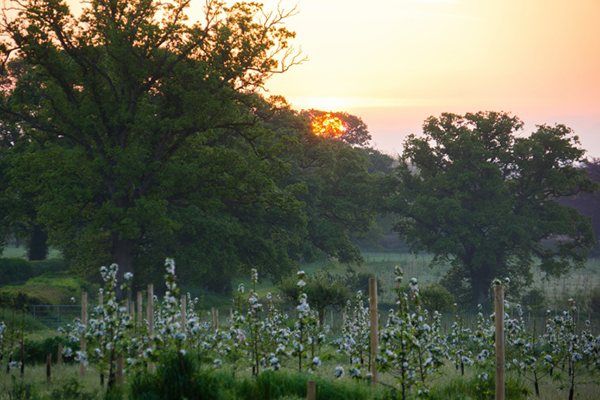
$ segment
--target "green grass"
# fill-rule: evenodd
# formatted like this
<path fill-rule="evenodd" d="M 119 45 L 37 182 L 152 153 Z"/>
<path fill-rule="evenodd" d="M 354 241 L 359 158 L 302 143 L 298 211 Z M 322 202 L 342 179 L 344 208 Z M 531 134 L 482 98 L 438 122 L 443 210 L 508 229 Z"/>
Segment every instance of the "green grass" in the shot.
<path fill-rule="evenodd" d="M 6 245 L 4 249 L 0 256 L 6 258 L 16 257 L 23 258 L 27 258 L 27 249 L 23 246 L 18 246 Z M 61 254 L 59 250 L 52 248 L 50 248 L 47 259 L 54 258 L 60 258 Z"/>

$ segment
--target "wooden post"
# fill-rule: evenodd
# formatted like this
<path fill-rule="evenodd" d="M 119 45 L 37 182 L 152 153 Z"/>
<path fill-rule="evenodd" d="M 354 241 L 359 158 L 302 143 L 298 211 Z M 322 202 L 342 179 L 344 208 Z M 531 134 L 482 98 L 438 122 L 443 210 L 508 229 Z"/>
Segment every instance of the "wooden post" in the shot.
<path fill-rule="evenodd" d="M 148 299 L 147 310 L 148 332 L 150 340 L 151 342 L 154 338 L 154 293 L 153 284 L 148 284 Z M 155 369 L 154 363 L 150 363 L 148 366 L 151 373 L 153 373 Z"/>
<path fill-rule="evenodd" d="M 60 367 L 62 366 L 63 348 L 63 347 L 62 343 L 59 343 L 58 348 L 57 362 L 57 366 Z"/>
<path fill-rule="evenodd" d="M 49 385 L 50 384 L 52 380 L 51 375 L 51 369 L 52 357 L 52 353 L 48 353 L 50 354 L 47 354 L 46 367 L 46 381 Z"/>
<path fill-rule="evenodd" d="M 138 311 L 137 319 L 137 323 L 138 327 L 142 327 L 143 316 L 142 313 L 143 305 L 142 296 L 142 292 L 138 291 L 137 294 L 137 313 Z"/>
<path fill-rule="evenodd" d="M 316 398 L 316 386 L 315 381 L 311 380 L 308 381 L 307 396 L 307 400 L 315 400 Z"/>
<path fill-rule="evenodd" d="M 495 361 L 496 365 L 495 370 L 495 400 L 505 400 L 505 383 L 504 370 L 505 364 L 504 329 L 504 289 L 503 285 L 496 285 L 495 288 Z"/>
<path fill-rule="evenodd" d="M 182 332 L 185 332 L 186 330 L 186 301 L 187 299 L 185 295 L 182 295 L 181 298 L 181 321 L 182 329 L 181 327 Z"/>
<path fill-rule="evenodd" d="M 217 309 L 215 309 L 215 316 L 216 328 L 218 331 L 219 327 L 219 310 Z"/>
<path fill-rule="evenodd" d="M 370 323 L 371 345 L 371 360 L 372 384 L 375 385 L 378 381 L 378 373 L 375 361 L 378 351 L 378 321 L 377 298 L 377 278 L 372 276 L 369 280 L 370 315 Z"/>
<path fill-rule="evenodd" d="M 87 292 L 82 292 L 81 318 L 81 324 L 87 328 L 87 316 L 88 296 Z M 83 353 L 85 353 L 86 349 L 85 332 L 82 335 L 80 343 L 80 348 Z M 84 376 L 86 372 L 85 362 L 80 362 L 80 376 Z"/>
<path fill-rule="evenodd" d="M 119 355 L 117 358 L 116 377 L 116 383 L 119 387 L 123 385 L 123 378 L 124 360 L 123 355 Z"/>
<path fill-rule="evenodd" d="M 211 307 L 211 325 L 213 330 L 217 329 L 216 328 L 215 317 L 215 308 L 213 307 Z"/>

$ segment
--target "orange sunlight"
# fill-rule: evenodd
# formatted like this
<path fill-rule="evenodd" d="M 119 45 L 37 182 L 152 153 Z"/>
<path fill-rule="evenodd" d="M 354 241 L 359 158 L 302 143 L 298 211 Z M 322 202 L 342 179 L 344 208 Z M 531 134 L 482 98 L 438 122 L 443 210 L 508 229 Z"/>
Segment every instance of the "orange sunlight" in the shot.
<path fill-rule="evenodd" d="M 315 117 L 311 123 L 312 130 L 315 135 L 319 136 L 323 136 L 335 138 L 341 135 L 345 132 L 346 128 L 343 122 L 340 118 L 333 116 L 328 113 L 321 116 Z"/>

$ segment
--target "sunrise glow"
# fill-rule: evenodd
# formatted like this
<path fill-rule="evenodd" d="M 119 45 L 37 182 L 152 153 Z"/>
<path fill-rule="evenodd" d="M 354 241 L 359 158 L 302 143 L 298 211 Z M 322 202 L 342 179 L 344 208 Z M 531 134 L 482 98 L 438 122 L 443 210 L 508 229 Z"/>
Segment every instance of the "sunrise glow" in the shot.
<path fill-rule="evenodd" d="M 285 96 L 295 109 L 315 109 L 334 112 L 344 111 L 361 117 L 367 124 L 377 147 L 392 152 L 400 152 L 404 138 L 411 133 L 420 133 L 423 121 L 430 116 L 447 112 L 462 113 L 486 110 L 511 112 L 523 119 L 529 132 L 538 124 L 565 124 L 573 128 L 590 154 L 600 156 L 600 47 L 600 0 L 580 0 L 572 2 L 560 0 L 378 0 L 368 4 L 354 0 L 283 0 L 284 7 L 297 4 L 300 12 L 286 24 L 297 33 L 296 43 L 309 60 L 283 74 L 274 76 L 268 84 L 269 93 Z M 275 7 L 279 1 L 272 0 L 264 3 Z"/>
<path fill-rule="evenodd" d="M 311 123 L 311 127 L 314 134 L 318 136 L 323 136 L 335 138 L 340 136 L 344 133 L 346 129 L 343 121 L 339 118 L 328 113 L 321 116 L 315 117 Z"/>

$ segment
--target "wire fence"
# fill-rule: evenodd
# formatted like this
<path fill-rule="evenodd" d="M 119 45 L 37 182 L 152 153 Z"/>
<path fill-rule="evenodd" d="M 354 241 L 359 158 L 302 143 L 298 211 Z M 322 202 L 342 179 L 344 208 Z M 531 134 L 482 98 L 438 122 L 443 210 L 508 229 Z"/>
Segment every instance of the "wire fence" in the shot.
<path fill-rule="evenodd" d="M 27 307 L 27 312 L 36 319 L 51 329 L 57 329 L 60 327 L 64 327 L 68 324 L 72 323 L 75 318 L 81 317 L 82 305 L 31 305 Z"/>

